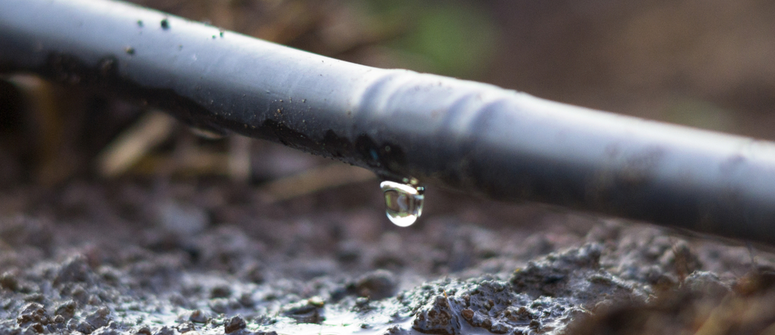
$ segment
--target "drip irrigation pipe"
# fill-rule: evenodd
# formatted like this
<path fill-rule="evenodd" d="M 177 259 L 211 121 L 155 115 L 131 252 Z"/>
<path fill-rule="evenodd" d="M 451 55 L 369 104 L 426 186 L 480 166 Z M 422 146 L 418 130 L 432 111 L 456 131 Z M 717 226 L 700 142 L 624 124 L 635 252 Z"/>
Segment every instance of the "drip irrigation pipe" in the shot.
<path fill-rule="evenodd" d="M 0 73 L 30 72 L 55 81 L 100 90 L 161 107 L 192 126 L 218 133 L 234 133 L 273 141 L 314 154 L 330 157 L 371 169 L 384 178 L 398 180 L 410 178 L 504 201 L 534 201 L 719 235 L 775 244 L 775 143 L 612 114 L 554 102 L 485 84 L 402 70 L 379 69 L 326 58 L 121 2 L 93 0 L 4 0 L 0 2 Z"/>

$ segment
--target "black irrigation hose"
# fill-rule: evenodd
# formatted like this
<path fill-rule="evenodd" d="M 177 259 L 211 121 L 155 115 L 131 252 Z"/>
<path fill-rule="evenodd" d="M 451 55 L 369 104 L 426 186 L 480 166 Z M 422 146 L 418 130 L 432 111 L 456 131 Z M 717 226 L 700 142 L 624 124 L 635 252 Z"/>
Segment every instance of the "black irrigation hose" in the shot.
<path fill-rule="evenodd" d="M 311 54 L 124 3 L 92 0 L 1 0 L 0 5 L 0 72 L 33 72 L 49 79 L 117 93 L 165 108 L 182 120 L 200 128 L 276 141 L 292 147 L 372 169 L 384 177 L 398 179 L 409 177 L 506 201 L 531 200 L 703 232 L 775 244 L 775 144 L 767 142 L 627 117 L 557 103 L 489 85 L 402 70 L 375 69 Z"/>

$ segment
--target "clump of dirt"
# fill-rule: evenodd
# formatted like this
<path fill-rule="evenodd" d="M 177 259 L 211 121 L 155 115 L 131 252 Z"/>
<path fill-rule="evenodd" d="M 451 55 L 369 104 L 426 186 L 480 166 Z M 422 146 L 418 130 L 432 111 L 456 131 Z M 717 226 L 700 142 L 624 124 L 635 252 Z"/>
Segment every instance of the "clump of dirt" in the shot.
<path fill-rule="evenodd" d="M 575 334 L 677 334 L 681 333 L 718 334 L 765 334 L 772 331 L 775 318 L 772 300 L 775 296 L 773 288 L 773 272 L 771 268 L 759 268 L 740 278 L 731 285 L 721 282 L 715 274 L 707 272 L 698 272 L 691 275 L 679 287 L 669 290 L 663 291 L 648 303 L 613 306 L 600 310 L 595 316 L 588 316 L 573 324 L 569 331 Z"/>

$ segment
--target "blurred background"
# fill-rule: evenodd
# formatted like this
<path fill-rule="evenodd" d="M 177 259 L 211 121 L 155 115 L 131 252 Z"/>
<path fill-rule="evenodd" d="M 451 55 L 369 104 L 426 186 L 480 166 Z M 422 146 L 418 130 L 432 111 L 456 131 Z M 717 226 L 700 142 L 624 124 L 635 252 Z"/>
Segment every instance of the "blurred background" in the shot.
<path fill-rule="evenodd" d="M 589 1 L 465 0 L 135 0 L 139 4 L 245 34 L 340 59 L 378 67 L 405 68 L 486 82 L 557 101 L 676 123 L 775 140 L 775 2 L 765 0 L 721 1 L 658 0 L 638 1 L 593 0 Z M 262 185 L 329 164 L 328 161 L 271 144 L 237 137 L 213 140 L 201 139 L 157 111 L 24 76 L 13 76 L 0 83 L 0 187 L 25 182 L 56 185 L 74 177 L 164 176 L 169 177 L 215 176 Z M 335 169 L 317 170 L 306 179 L 331 179 L 331 185 L 314 185 L 297 193 L 287 191 L 306 182 L 297 178 L 268 188 L 275 198 L 283 199 L 348 182 L 353 170 Z M 362 174 L 349 180 L 356 182 L 373 177 Z"/>

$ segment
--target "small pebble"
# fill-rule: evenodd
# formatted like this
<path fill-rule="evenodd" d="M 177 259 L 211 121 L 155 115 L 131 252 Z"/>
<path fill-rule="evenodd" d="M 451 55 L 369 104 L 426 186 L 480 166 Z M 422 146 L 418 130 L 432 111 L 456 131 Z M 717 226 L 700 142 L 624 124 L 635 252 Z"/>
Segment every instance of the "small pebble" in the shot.
<path fill-rule="evenodd" d="M 246 328 L 246 323 L 244 319 L 243 319 L 239 316 L 235 316 L 230 319 L 227 322 L 224 326 L 225 333 L 227 334 Z"/>
<path fill-rule="evenodd" d="M 209 306 L 212 311 L 216 313 L 224 313 L 228 312 L 229 308 L 229 303 L 228 299 L 222 298 L 218 298 L 214 299 L 211 299 L 208 303 Z"/>
<path fill-rule="evenodd" d="M 462 317 L 466 320 L 470 322 L 472 321 L 474 315 L 474 311 L 470 309 L 463 309 L 461 312 Z"/>
<path fill-rule="evenodd" d="M 232 292 L 230 287 L 226 285 L 220 285 L 212 288 L 210 294 L 210 298 L 228 298 L 231 294 Z"/>
<path fill-rule="evenodd" d="M 75 330 L 85 334 L 89 334 L 93 332 L 95 328 L 94 326 L 87 322 L 83 321 L 82 322 L 78 322 L 76 326 L 75 325 Z"/>
<path fill-rule="evenodd" d="M 315 307 L 320 308 L 324 306 L 325 305 L 325 301 L 321 298 L 318 296 L 313 297 L 308 299 L 308 304 Z"/>
<path fill-rule="evenodd" d="M 241 294 L 239 300 L 238 298 L 238 302 L 243 306 L 246 307 L 250 307 L 254 306 L 255 302 L 253 299 L 252 294 L 247 292 L 245 292 Z"/>
<path fill-rule="evenodd" d="M 356 295 L 363 297 L 368 297 L 373 300 L 378 300 L 394 296 L 397 289 L 397 281 L 392 272 L 384 270 L 377 270 L 366 274 L 358 278 L 353 285 Z"/>
<path fill-rule="evenodd" d="M 207 323 L 207 321 L 211 318 L 203 311 L 198 309 L 193 311 L 192 310 L 189 320 L 196 323 L 203 323 L 201 324 Z"/>
<path fill-rule="evenodd" d="M 66 320 L 71 319 L 74 315 L 76 311 L 77 307 L 77 303 L 73 300 L 69 300 L 59 305 L 58 305 L 55 311 L 55 314 L 62 317 Z"/>
<path fill-rule="evenodd" d="M 150 335 L 152 334 L 149 326 L 142 326 L 133 331 L 134 334 L 139 335 Z"/>
<path fill-rule="evenodd" d="M 77 255 L 68 259 L 61 266 L 53 282 L 54 286 L 72 282 L 87 282 L 91 270 L 87 263 L 85 255 Z"/>

